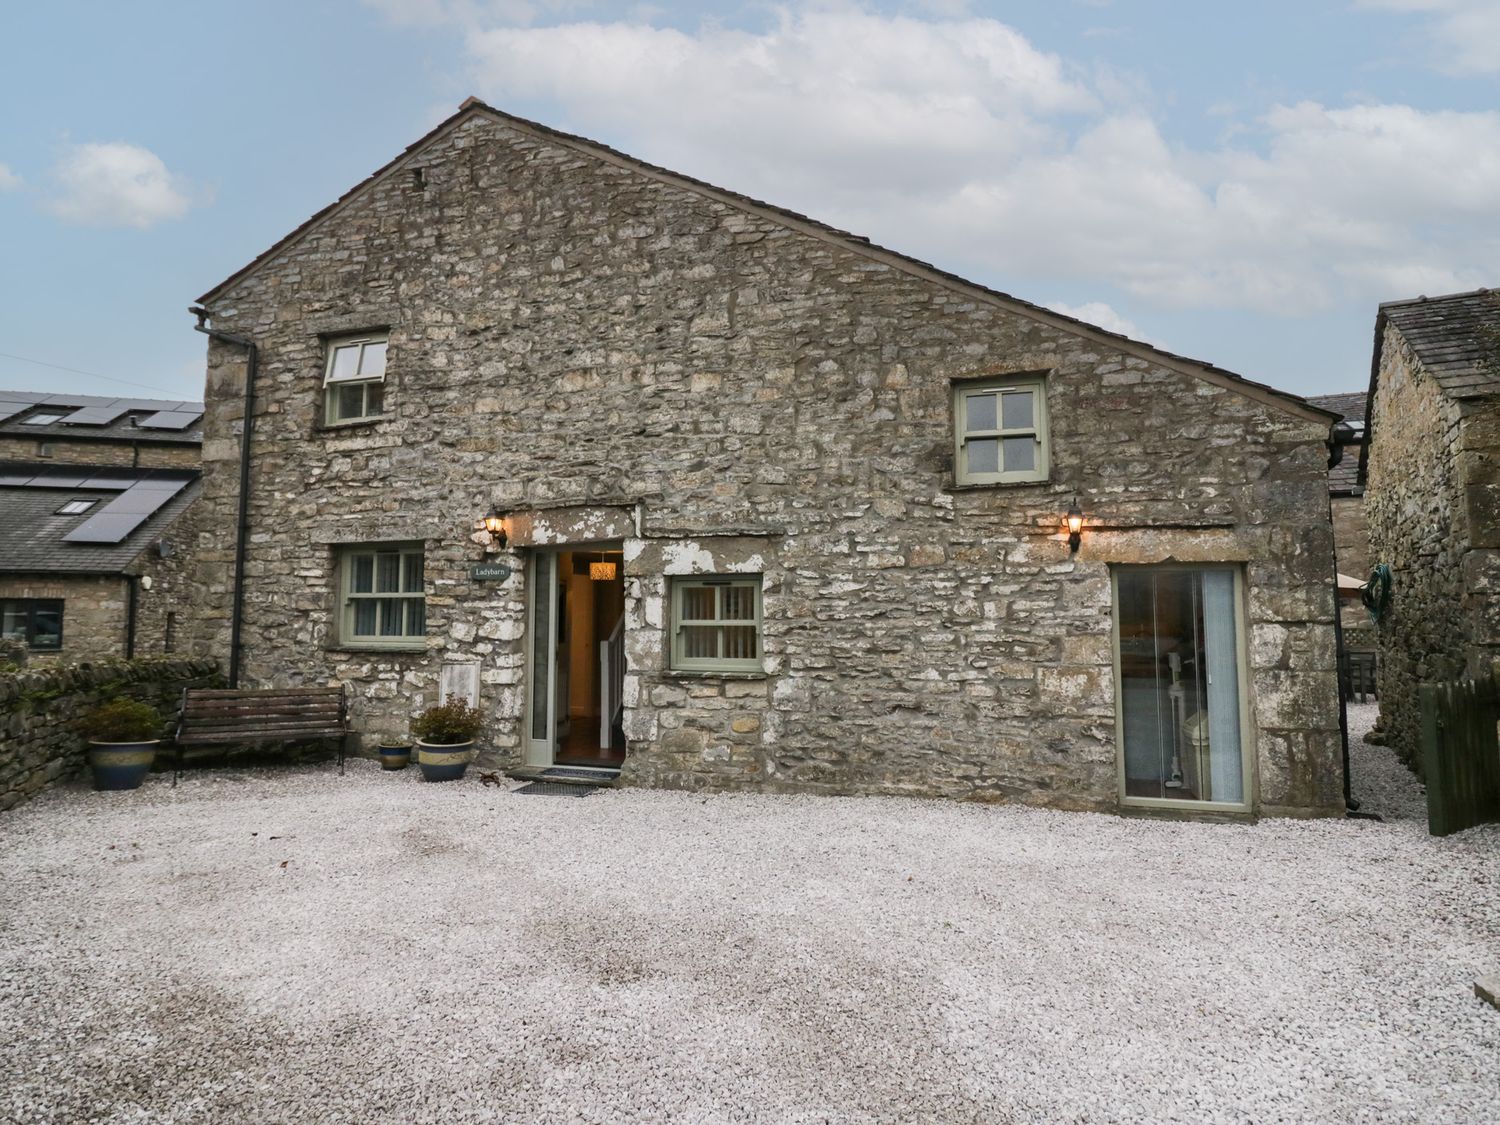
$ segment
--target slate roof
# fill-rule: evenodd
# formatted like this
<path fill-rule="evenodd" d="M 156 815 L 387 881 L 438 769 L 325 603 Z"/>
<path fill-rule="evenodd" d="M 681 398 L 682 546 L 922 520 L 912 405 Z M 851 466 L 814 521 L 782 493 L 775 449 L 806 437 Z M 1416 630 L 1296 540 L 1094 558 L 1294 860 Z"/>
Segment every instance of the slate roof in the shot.
<path fill-rule="evenodd" d="M 1471 398 L 1500 394 L 1500 293 L 1482 288 L 1473 292 L 1387 303 L 1380 305 L 1381 329 L 1387 322 L 1395 327 L 1440 388 L 1451 398 Z"/>
<path fill-rule="evenodd" d="M 1340 415 L 1353 431 L 1349 439 L 1343 443 L 1343 454 L 1338 464 L 1328 470 L 1328 480 L 1330 496 L 1358 496 L 1364 492 L 1359 479 L 1360 453 L 1365 440 L 1365 416 L 1367 392 L 1361 391 L 1309 397 L 1308 402 Z"/>
<path fill-rule="evenodd" d="M 483 114 L 514 127 L 582 149 L 617 164 L 713 196 L 734 205 L 756 209 L 845 244 L 856 253 L 906 269 L 915 269 L 1012 307 L 1045 322 L 1086 329 L 1087 333 L 1123 344 L 1191 374 L 1224 381 L 1238 388 L 1255 390 L 1305 416 L 1327 414 L 1301 397 L 1205 362 L 1173 353 L 982 285 L 914 257 L 873 243 L 867 236 L 854 234 L 791 210 L 649 163 L 598 142 L 501 111 L 477 98 L 469 96 L 454 113 L 400 153 L 197 299 L 199 305 L 208 306 L 231 286 L 286 249 L 323 220 L 401 164 L 435 138 L 467 116 Z"/>
<path fill-rule="evenodd" d="M 40 439 L 90 440 L 184 444 L 201 444 L 203 404 L 195 401 L 124 398 L 0 389 L 0 435 Z M 27 424 L 26 420 L 41 414 L 63 414 L 62 421 L 43 425 Z"/>
<path fill-rule="evenodd" d="M 150 543 L 163 537 L 174 521 L 186 510 L 199 493 L 199 473 L 191 470 L 135 469 L 46 466 L 17 462 L 0 462 L 0 573 L 122 574 Z M 187 485 L 118 543 L 71 543 L 65 537 L 95 516 L 131 484 L 144 480 L 183 482 Z M 56 514 L 69 500 L 97 500 L 87 512 L 70 515 Z M 15 481 L 48 478 L 46 485 Z M 91 480 L 107 487 L 87 487 Z M 59 485 L 62 481 L 77 482 L 71 486 Z"/>

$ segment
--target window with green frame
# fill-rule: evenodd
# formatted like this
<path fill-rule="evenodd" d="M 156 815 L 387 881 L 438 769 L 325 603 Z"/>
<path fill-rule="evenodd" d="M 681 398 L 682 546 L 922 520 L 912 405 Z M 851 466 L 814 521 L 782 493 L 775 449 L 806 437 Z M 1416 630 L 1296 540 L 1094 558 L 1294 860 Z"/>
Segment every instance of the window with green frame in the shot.
<path fill-rule="evenodd" d="M 325 374 L 325 425 L 382 417 L 384 410 L 384 386 L 388 338 L 385 333 L 334 338 L 328 341 Z"/>
<path fill-rule="evenodd" d="M 677 670 L 719 672 L 762 672 L 762 649 L 761 576 L 673 578 L 671 589 L 671 667 Z"/>
<path fill-rule="evenodd" d="M 1049 471 L 1049 449 L 1044 382 L 1040 379 L 1005 379 L 955 383 L 954 388 L 955 456 L 955 482 L 961 484 L 988 484 L 1047 480 Z"/>
<path fill-rule="evenodd" d="M 422 544 L 399 543 L 351 546 L 339 549 L 338 564 L 341 593 L 340 642 L 358 646 L 422 647 L 426 633 L 424 563 Z"/>

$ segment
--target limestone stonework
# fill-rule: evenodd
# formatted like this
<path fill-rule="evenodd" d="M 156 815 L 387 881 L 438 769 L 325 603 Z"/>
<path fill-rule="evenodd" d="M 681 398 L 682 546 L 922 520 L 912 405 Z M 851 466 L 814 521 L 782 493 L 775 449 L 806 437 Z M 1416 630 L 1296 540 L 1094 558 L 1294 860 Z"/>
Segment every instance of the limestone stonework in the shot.
<path fill-rule="evenodd" d="M 158 660 L 108 661 L 69 666 L 37 667 L 30 665 L 18 672 L 0 674 L 0 811 L 20 805 L 53 782 L 65 780 L 81 772 L 86 762 L 87 742 L 75 729 L 75 722 L 90 709 L 120 696 L 148 703 L 162 712 L 165 730 L 172 728 L 184 688 L 210 686 L 220 682 L 212 660 Z"/>
<path fill-rule="evenodd" d="M 391 729 L 434 699 L 444 664 L 477 664 L 487 746 L 507 765 L 519 762 L 527 704 L 527 562 L 543 546 L 610 542 L 624 548 L 626 783 L 693 788 L 941 795 L 1106 810 L 1118 805 L 1111 567 L 1139 563 L 1230 563 L 1242 571 L 1255 812 L 1307 815 L 1342 811 L 1325 443 L 1331 418 L 1294 400 L 979 288 L 804 221 L 476 106 L 463 111 L 325 216 L 204 298 L 215 328 L 253 338 L 259 347 L 244 611 L 244 686 L 347 683 L 361 730 Z M 227 655 L 245 364 L 239 347 L 209 344 L 201 537 L 194 605 L 200 653 Z M 1046 377 L 1051 473 L 1042 483 L 968 488 L 954 484 L 952 382 L 1014 373 Z M 688 674 L 668 668 L 668 582 L 674 574 L 759 574 L 763 593 L 764 661 L 758 674 Z M 424 544 L 427 633 L 419 651 L 365 650 L 340 643 L 337 546 L 394 541 Z M 390 332 L 383 419 L 329 429 L 319 423 L 327 338 L 372 328 Z M 511 544 L 496 553 L 477 521 L 493 508 L 511 514 Z M 1088 520 L 1076 555 L 1059 524 L 1076 496 Z M 499 560 L 515 568 L 504 583 L 471 580 L 471 566 Z"/>
<path fill-rule="evenodd" d="M 1391 608 L 1378 626 L 1380 719 L 1391 745 L 1404 760 L 1421 772 L 1420 685 L 1483 675 L 1500 655 L 1500 397 L 1454 393 L 1453 378 L 1445 371 L 1434 373 L 1394 319 L 1385 322 L 1378 345 L 1365 496 L 1372 562 L 1388 564 L 1394 574 Z M 1500 325 L 1499 304 L 1491 316 Z"/>

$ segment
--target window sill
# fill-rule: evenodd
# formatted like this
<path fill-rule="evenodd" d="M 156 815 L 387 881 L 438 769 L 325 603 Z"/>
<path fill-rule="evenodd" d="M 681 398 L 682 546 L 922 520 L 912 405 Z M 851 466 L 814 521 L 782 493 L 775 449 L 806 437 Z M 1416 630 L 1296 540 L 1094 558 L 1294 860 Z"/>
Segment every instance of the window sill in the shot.
<path fill-rule="evenodd" d="M 340 652 L 370 654 L 400 654 L 409 655 L 426 654 L 429 650 L 425 642 L 406 644 L 379 644 L 341 643 L 325 646 L 324 651 L 336 653 Z"/>
<path fill-rule="evenodd" d="M 339 433 L 354 430 L 373 428 L 382 423 L 393 420 L 394 415 L 388 414 L 339 422 L 324 422 L 314 425 L 315 432 L 322 433 Z"/>
<path fill-rule="evenodd" d="M 958 483 L 950 479 L 942 485 L 940 491 L 950 493 L 995 490 L 1021 489 L 1052 484 L 1051 477 L 1041 479 L 971 483 Z"/>
<path fill-rule="evenodd" d="M 721 671 L 678 669 L 669 669 L 657 674 L 663 679 L 700 680 L 710 679 L 717 680 L 733 680 L 754 681 L 770 679 L 769 674 L 763 671 Z"/>

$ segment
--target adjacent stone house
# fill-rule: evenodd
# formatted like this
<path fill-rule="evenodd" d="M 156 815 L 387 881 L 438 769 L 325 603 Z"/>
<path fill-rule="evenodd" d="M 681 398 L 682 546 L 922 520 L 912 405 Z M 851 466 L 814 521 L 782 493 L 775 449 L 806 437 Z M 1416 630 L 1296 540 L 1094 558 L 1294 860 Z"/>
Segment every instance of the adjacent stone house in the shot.
<path fill-rule="evenodd" d="M 484 745 L 506 767 L 590 769 L 630 784 L 713 789 L 936 795 L 1088 808 L 1322 815 L 1343 812 L 1326 446 L 1335 416 L 1300 399 L 990 290 L 828 226 L 473 102 L 201 299 L 209 343 L 203 501 L 216 534 L 196 585 L 205 652 L 224 658 L 245 686 L 347 683 L 362 730 L 397 729 L 443 691 L 473 694 L 487 717 Z M 245 551 L 241 589 L 231 579 L 237 542 Z M 242 456 L 249 487 L 237 537 Z"/>
<path fill-rule="evenodd" d="M 194 502 L 198 494 L 202 404 L 0 390 L 0 635 L 19 644 L 29 662 L 52 663 L 171 653 L 186 640 L 187 554 L 195 544 Z"/>
<path fill-rule="evenodd" d="M 1421 766 L 1418 685 L 1478 675 L 1500 656 L 1500 296 L 1488 289 L 1474 292 L 1382 304 L 1378 312 L 1369 397 L 1369 441 L 1362 468 L 1372 561 L 1392 568 L 1391 602 L 1379 625 L 1381 723 L 1389 742 L 1406 761 Z"/>

